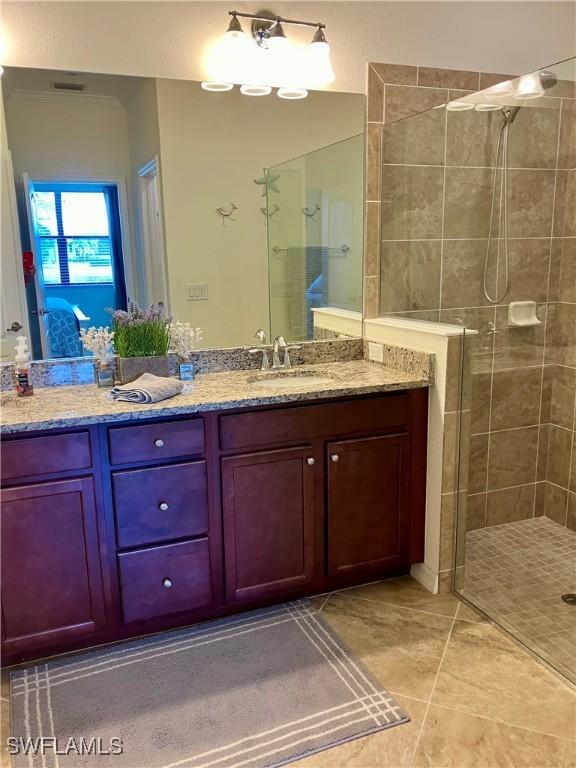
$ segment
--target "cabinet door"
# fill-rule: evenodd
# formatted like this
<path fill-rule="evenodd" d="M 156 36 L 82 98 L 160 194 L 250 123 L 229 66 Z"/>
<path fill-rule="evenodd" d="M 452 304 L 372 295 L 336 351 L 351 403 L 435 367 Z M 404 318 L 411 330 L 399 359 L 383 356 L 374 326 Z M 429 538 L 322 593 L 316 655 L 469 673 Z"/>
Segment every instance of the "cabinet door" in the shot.
<path fill-rule="evenodd" d="M 306 448 L 272 451 L 222 459 L 222 480 L 227 599 L 243 600 L 288 593 L 311 582 L 314 576 L 314 559 L 316 526 L 315 482 L 322 470 L 319 453 Z"/>
<path fill-rule="evenodd" d="M 408 436 L 403 434 L 330 443 L 327 448 L 328 484 L 328 577 L 377 577 L 399 567 L 408 559 L 409 530 L 408 475 Z"/>
<path fill-rule="evenodd" d="M 56 646 L 71 639 L 88 635 L 100 628 L 105 619 L 93 483 L 91 479 L 83 478 L 2 489 L 1 529 L 2 545 L 2 606 L 6 649 L 13 653 Z"/>

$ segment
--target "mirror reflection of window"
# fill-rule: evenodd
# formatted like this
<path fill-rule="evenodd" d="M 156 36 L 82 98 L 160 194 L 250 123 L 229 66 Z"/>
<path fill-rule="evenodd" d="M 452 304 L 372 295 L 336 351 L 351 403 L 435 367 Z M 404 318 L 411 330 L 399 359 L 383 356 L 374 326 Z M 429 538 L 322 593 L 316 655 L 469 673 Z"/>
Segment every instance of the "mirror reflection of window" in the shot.
<path fill-rule="evenodd" d="M 37 309 L 31 312 L 31 327 L 37 325 L 44 354 L 49 357 L 68 357 L 84 355 L 84 351 L 79 341 L 79 329 L 93 325 L 109 325 L 111 320 L 109 308 L 124 308 L 126 301 L 126 290 L 124 284 L 117 190 L 112 185 L 30 181 L 29 188 L 32 219 L 39 272 L 36 288 Z"/>
<path fill-rule="evenodd" d="M 113 250 L 105 193 L 101 191 L 79 192 L 65 192 L 56 188 L 51 191 L 47 189 L 33 192 L 33 199 L 36 211 L 36 234 L 39 240 L 44 284 L 113 283 L 113 268 L 112 264 Z"/>

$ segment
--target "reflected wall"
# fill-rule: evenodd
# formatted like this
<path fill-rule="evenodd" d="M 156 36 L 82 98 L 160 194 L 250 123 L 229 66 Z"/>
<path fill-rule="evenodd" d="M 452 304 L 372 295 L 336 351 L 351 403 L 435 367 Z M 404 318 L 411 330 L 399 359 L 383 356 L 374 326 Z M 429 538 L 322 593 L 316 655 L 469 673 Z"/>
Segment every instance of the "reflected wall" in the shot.
<path fill-rule="evenodd" d="M 363 169 L 364 135 L 361 134 L 267 169 L 267 202 L 271 337 L 288 332 L 291 340 L 307 340 L 327 336 L 320 333 L 314 322 L 314 309 L 329 309 L 362 313 L 363 207 Z"/>

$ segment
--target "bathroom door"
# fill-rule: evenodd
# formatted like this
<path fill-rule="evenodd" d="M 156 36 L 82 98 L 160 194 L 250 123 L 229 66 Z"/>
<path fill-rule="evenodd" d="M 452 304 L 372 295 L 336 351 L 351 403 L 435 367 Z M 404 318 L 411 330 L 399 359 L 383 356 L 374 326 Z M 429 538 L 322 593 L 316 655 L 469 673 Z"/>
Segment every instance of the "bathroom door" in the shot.
<path fill-rule="evenodd" d="M 35 293 L 37 298 L 37 308 L 29 307 L 30 325 L 38 328 L 43 359 L 50 358 L 47 331 L 47 323 L 44 302 L 44 275 L 41 266 L 41 258 L 38 247 L 36 235 L 37 227 L 35 206 L 33 202 L 33 184 L 28 173 L 24 172 L 23 177 L 24 193 L 29 234 L 30 248 L 33 254 L 33 262 L 36 268 L 34 274 Z"/>
<path fill-rule="evenodd" d="M 29 335 L 25 296 L 24 277 L 22 267 L 22 250 L 18 225 L 14 179 L 11 155 L 4 140 L 2 142 L 1 167 L 1 195 L 0 204 L 2 212 L 1 244 L 2 260 L 2 272 L 0 306 L 0 358 L 13 357 L 17 335 Z"/>

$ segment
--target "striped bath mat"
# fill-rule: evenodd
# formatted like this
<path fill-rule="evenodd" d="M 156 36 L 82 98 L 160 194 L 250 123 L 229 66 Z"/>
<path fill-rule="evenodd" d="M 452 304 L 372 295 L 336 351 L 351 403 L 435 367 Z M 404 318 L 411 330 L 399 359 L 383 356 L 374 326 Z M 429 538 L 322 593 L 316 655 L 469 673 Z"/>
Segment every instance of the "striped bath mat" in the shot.
<path fill-rule="evenodd" d="M 409 716 L 342 643 L 307 600 L 301 600 L 176 631 L 44 663 L 14 672 L 11 679 L 12 735 L 10 746 L 15 766 L 33 768 L 215 768 L 279 766 L 342 743 L 409 721 Z"/>

